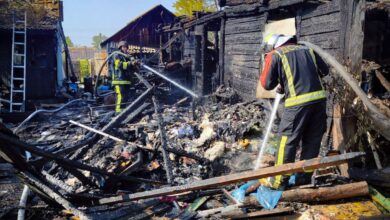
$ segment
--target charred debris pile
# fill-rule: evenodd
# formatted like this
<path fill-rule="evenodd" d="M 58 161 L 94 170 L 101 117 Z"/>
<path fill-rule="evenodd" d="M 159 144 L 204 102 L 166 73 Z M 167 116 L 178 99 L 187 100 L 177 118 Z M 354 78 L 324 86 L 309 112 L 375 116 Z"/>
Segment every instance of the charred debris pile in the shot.
<path fill-rule="evenodd" d="M 375 37 L 386 39 L 367 27 L 378 25 L 385 31 L 387 26 L 376 21 L 384 15 L 376 9 L 383 6 L 368 2 L 366 28 L 356 28 L 365 31 L 360 45 L 365 45 L 363 56 L 345 63 L 349 71 L 344 81 L 336 77 L 331 79 L 326 88 L 333 94 L 328 97 L 328 123 L 322 146 L 321 157 L 274 167 L 277 138 L 277 121 L 274 127 L 260 170 L 253 170 L 265 127 L 272 107 L 268 100 L 256 101 L 240 100 L 236 97 L 254 97 L 258 80 L 260 53 L 257 47 L 267 20 L 280 19 L 272 10 L 282 6 L 300 4 L 301 10 L 291 7 L 288 15 L 297 18 L 297 34 L 300 40 L 315 43 L 333 55 L 345 53 L 337 46 L 343 42 L 348 42 L 343 48 L 350 48 L 352 55 L 360 41 L 343 39 L 356 31 L 354 26 L 349 27 L 352 18 L 361 18 L 360 11 L 356 9 L 360 4 L 351 4 L 351 10 L 339 1 L 283 1 L 226 0 L 226 10 L 204 15 L 192 20 L 185 20 L 162 30 L 173 36 L 161 49 L 171 46 L 171 53 L 182 47 L 194 56 L 177 56 L 165 54 L 167 60 L 174 60 L 164 66 L 165 73 L 176 76 L 183 72 L 202 70 L 202 76 L 193 87 L 198 94 L 212 94 L 195 99 L 180 92 L 170 93 L 171 84 L 163 83 L 149 72 L 137 74 L 138 82 L 132 89 L 133 98 L 121 113 L 114 113 L 113 93 L 83 96 L 64 105 L 36 111 L 20 124 L 0 124 L 0 156 L 13 166 L 20 180 L 34 192 L 34 197 L 28 207 L 1 207 L 0 218 L 11 210 L 24 209 L 31 215 L 51 212 L 55 216 L 73 215 L 83 219 L 140 219 L 155 218 L 200 219 L 204 218 L 237 219 L 301 213 L 303 219 L 315 219 L 327 216 L 322 213 L 331 212 L 334 217 L 352 219 L 362 215 L 379 215 L 390 212 L 390 201 L 376 190 L 387 193 L 390 186 L 388 156 L 389 130 L 380 129 L 389 125 L 389 71 L 388 60 L 373 62 L 380 51 L 373 50 L 381 47 Z M 311 185 L 288 188 L 280 194 L 280 200 L 275 209 L 268 209 L 262 196 L 270 194 L 260 190 L 260 179 L 279 175 L 309 171 L 315 170 Z M 209 47 L 208 32 L 219 32 L 214 36 L 215 47 Z M 5 166 L 0 166 L 1 177 L 10 170 Z M 339 19 L 343 13 L 353 17 L 347 19 Z M 212 76 L 215 70 L 218 62 L 219 76 Z M 371 109 L 380 109 L 372 115 L 368 115 Z M 236 193 L 241 191 L 244 196 L 239 199 Z M 43 13 L 39 20 L 48 20 Z M 182 78 L 190 79 L 190 73 Z M 333 206 L 333 201 L 342 202 Z M 383 114 L 388 120 L 381 120 Z M 266 8 L 262 3 L 269 2 Z"/>
<path fill-rule="evenodd" d="M 153 217 L 196 219 L 208 217 L 223 218 L 244 218 L 302 212 L 307 209 L 306 202 L 315 202 L 369 196 L 369 188 L 366 182 L 354 182 L 340 175 L 335 166 L 345 163 L 351 159 L 361 157 L 363 153 L 350 153 L 325 157 L 274 167 L 275 139 L 269 144 L 262 169 L 253 171 L 254 164 L 266 119 L 271 107 L 269 103 L 261 101 L 234 102 L 228 89 L 222 87 L 213 95 L 199 99 L 183 97 L 167 100 L 167 94 L 138 75 L 142 84 L 138 85 L 134 99 L 121 113 L 115 115 L 113 106 L 104 102 L 108 100 L 101 96 L 96 99 L 79 99 L 53 110 L 37 112 L 11 130 L 2 125 L 0 137 L 2 143 L 1 152 L 4 159 L 15 167 L 19 178 L 45 202 L 28 208 L 46 208 L 44 212 L 51 212 L 58 216 L 62 208 L 83 219 L 143 219 Z M 314 185 L 284 191 L 277 209 L 267 210 L 262 208 L 255 196 L 249 196 L 239 201 L 232 193 L 240 183 L 285 173 L 300 172 L 320 168 L 313 180 Z M 256 191 L 258 184 L 254 181 L 252 186 L 245 190 L 247 194 Z M 32 157 L 28 156 L 25 152 L 31 153 Z"/>

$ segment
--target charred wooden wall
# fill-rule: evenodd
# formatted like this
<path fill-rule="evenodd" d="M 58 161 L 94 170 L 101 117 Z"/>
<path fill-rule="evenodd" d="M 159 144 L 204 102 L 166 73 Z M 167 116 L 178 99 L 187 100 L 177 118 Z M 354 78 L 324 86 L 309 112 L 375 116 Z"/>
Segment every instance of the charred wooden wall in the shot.
<path fill-rule="evenodd" d="M 224 68 L 224 82 L 233 87 L 244 100 L 250 100 L 255 98 L 256 90 L 260 73 L 259 64 L 261 55 L 260 50 L 260 45 L 262 41 L 262 32 L 269 16 L 270 17 L 279 10 L 285 7 L 289 7 L 290 12 L 295 13 L 297 34 L 298 40 L 303 40 L 311 42 L 323 48 L 339 58 L 343 58 L 347 56 L 345 51 L 348 32 L 350 4 L 340 0 L 333 0 L 333 1 L 318 5 L 318 4 L 301 3 L 301 1 L 294 1 L 298 4 L 288 6 L 285 5 L 277 7 L 270 3 L 268 8 L 257 1 L 258 3 L 248 5 L 238 4 L 233 4 L 225 9 L 226 13 Z M 290 18 L 291 14 L 284 18 Z"/>
<path fill-rule="evenodd" d="M 242 98 L 247 100 L 255 97 L 257 83 L 259 75 L 260 45 L 262 41 L 262 32 L 266 20 L 264 14 L 252 14 L 252 15 L 240 17 L 227 17 L 225 27 L 225 45 L 224 68 L 225 84 L 227 84 L 234 88 Z"/>
<path fill-rule="evenodd" d="M 343 27 L 340 3 L 340 0 L 336 0 L 329 3 L 311 7 L 303 8 L 297 13 L 296 21 L 297 25 L 297 36 L 299 40 L 307 41 L 315 44 L 326 50 L 326 51 L 339 58 L 342 58 L 343 46 L 344 42 L 345 32 L 341 31 L 344 29 Z"/>

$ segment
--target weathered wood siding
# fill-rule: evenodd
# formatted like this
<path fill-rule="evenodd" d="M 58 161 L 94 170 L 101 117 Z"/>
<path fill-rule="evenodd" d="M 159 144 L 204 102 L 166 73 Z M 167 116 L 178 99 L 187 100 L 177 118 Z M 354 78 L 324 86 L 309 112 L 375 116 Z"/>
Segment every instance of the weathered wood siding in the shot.
<path fill-rule="evenodd" d="M 297 21 L 297 35 L 299 40 L 307 41 L 315 44 L 326 50 L 333 55 L 342 58 L 342 52 L 345 34 L 342 30 L 342 25 L 340 9 L 340 4 L 339 0 L 336 0 L 329 3 L 320 5 L 316 7 L 306 8 L 302 9 L 302 13 L 298 13 L 296 21 Z"/>
<path fill-rule="evenodd" d="M 265 16 L 261 14 L 242 17 L 228 17 L 226 21 L 225 36 L 225 61 L 224 65 L 225 69 L 225 83 L 229 83 L 243 99 L 253 99 L 255 96 L 257 83 L 259 75 L 260 45 L 262 41 L 262 33 L 265 22 Z"/>
<path fill-rule="evenodd" d="M 240 5 L 231 7 L 227 11 L 227 15 L 225 32 L 224 77 L 225 84 L 230 84 L 244 100 L 250 100 L 255 98 L 257 85 L 259 77 L 260 46 L 262 39 L 262 33 L 266 20 L 267 14 L 272 15 L 273 11 L 279 9 L 265 10 L 260 6 L 256 13 L 253 13 L 255 5 Z M 347 25 L 347 18 L 342 16 L 342 5 L 339 0 L 335 0 L 328 3 L 317 5 L 300 4 L 295 6 L 297 35 L 298 39 L 311 42 L 321 47 L 341 59 L 343 58 Z M 242 9 L 241 14 L 240 16 L 240 9 Z"/>

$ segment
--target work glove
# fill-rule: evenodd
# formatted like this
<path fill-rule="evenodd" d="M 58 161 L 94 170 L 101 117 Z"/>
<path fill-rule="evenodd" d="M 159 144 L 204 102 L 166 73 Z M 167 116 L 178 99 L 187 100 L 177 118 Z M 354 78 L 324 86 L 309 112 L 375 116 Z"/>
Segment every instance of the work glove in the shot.
<path fill-rule="evenodd" d="M 137 72 L 139 72 L 141 65 L 141 61 L 139 60 L 134 60 L 133 62 L 132 60 L 132 65 L 133 69 Z"/>

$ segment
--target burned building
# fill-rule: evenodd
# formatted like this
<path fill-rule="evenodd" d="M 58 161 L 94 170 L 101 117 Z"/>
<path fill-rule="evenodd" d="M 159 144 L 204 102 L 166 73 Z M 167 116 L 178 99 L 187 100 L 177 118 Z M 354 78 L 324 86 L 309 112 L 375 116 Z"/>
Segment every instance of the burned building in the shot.
<path fill-rule="evenodd" d="M 160 38 L 160 34 L 157 32 L 159 27 L 160 26 L 174 22 L 176 16 L 162 5 L 157 5 L 131 21 L 124 27 L 117 32 L 101 43 L 102 48 L 105 48 L 109 54 L 110 53 L 117 49 L 117 44 L 121 41 L 127 41 L 129 44 L 129 52 L 138 56 L 141 56 L 151 54 L 157 51 L 161 43 L 165 42 L 166 38 L 161 41 Z"/>
<path fill-rule="evenodd" d="M 381 90 L 386 89 L 388 62 L 387 46 L 390 5 L 381 1 L 345 0 L 321 1 L 291 0 L 220 0 L 221 10 L 213 13 L 196 12 L 192 18 L 180 17 L 180 21 L 159 28 L 154 57 L 160 54 L 159 63 L 144 59 L 139 74 L 134 73 L 138 80 L 134 87 L 136 99 L 117 115 L 101 94 L 95 94 L 96 98 L 77 99 L 60 107 L 57 112 L 37 112 L 18 125 L 10 125 L 11 130 L 0 124 L 0 150 L 1 156 L 19 172 L 20 179 L 51 207 L 61 206 L 82 219 L 162 218 L 195 219 L 242 219 L 274 215 L 301 214 L 301 219 L 328 218 L 355 219 L 365 216 L 378 216 L 390 210 L 388 198 L 390 183 L 388 172 L 389 130 L 377 125 L 378 119 L 388 124 L 390 116 L 369 115 L 375 100 L 388 105 L 389 88 L 385 94 Z M 266 32 L 296 35 L 300 43 L 311 42 L 316 50 L 335 71 L 349 76 L 342 78 L 333 73 L 329 81 L 329 98 L 327 130 L 322 142 L 324 151 L 316 158 L 275 165 L 278 138 L 271 121 L 269 103 L 258 84 L 264 52 L 260 46 Z M 261 196 L 276 198 L 261 186 L 266 178 L 284 174 L 302 173 L 314 170 L 311 184 L 277 191 L 282 203 L 270 205 Z M 163 102 L 167 95 L 165 85 L 173 82 L 169 72 L 180 75 L 185 65 L 189 67 L 193 90 L 198 94 L 181 87 L 187 97 L 174 98 L 174 103 Z M 140 30 L 134 32 L 134 38 L 128 38 L 124 32 L 104 43 L 107 48 L 114 50 L 118 41 L 125 39 L 136 43 Z M 378 86 L 373 85 L 372 80 L 360 78 L 363 72 L 371 77 L 377 76 Z M 264 167 L 253 170 L 257 158 L 263 159 Z M 34 156 L 30 161 L 23 155 L 26 150 Z M 160 73 L 146 65 L 164 69 L 164 74 Z M 133 53 L 142 57 L 143 51 L 134 49 Z M 233 93 L 220 92 L 223 85 Z M 241 100 L 231 101 L 234 92 Z M 34 214 L 52 211 L 39 209 Z M 271 131 L 269 142 L 264 133 Z M 132 24 L 129 30 L 136 29 L 137 24 Z M 160 76 L 169 74 L 169 79 Z M 38 207 L 33 202 L 31 208 Z M 138 41 L 142 47 L 143 39 Z M 266 153 L 260 158 L 262 150 Z M 265 145 L 259 150 L 260 143 Z M 60 211 L 54 210 L 56 216 Z"/>
<path fill-rule="evenodd" d="M 23 111 L 34 107 L 32 103 L 36 100 L 49 99 L 54 97 L 56 92 L 56 88 L 63 79 L 62 64 L 62 40 L 59 34 L 60 30 L 60 23 L 62 20 L 62 2 L 57 0 L 55 1 L 32 1 L 29 3 L 22 1 L 2 1 L 0 4 L 1 15 L 0 24 L 0 56 L 1 92 L 1 111 L 13 112 L 16 111 Z"/>
<path fill-rule="evenodd" d="M 388 45 L 388 20 L 387 16 L 388 12 L 384 3 L 367 1 L 313 1 L 297 0 L 291 1 L 223 0 L 219 2 L 223 10 L 209 14 L 198 13 L 193 20 L 184 19 L 179 23 L 164 28 L 165 32 L 183 33 L 183 57 L 190 57 L 192 61 L 192 72 L 194 89 L 198 90 L 201 94 L 208 94 L 212 92 L 211 82 L 217 82 L 221 84 L 230 85 L 243 99 L 248 100 L 255 98 L 261 66 L 260 60 L 263 54 L 260 47 L 264 33 L 268 32 L 284 34 L 295 34 L 299 41 L 308 41 L 319 46 L 335 56 L 345 64 L 349 65 L 356 74 L 360 70 L 362 59 L 376 60 L 384 64 L 388 63 L 388 53 L 382 49 Z M 215 32 L 215 41 L 211 48 L 209 41 L 210 32 Z M 215 61 L 209 63 L 210 59 Z"/>

